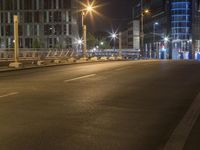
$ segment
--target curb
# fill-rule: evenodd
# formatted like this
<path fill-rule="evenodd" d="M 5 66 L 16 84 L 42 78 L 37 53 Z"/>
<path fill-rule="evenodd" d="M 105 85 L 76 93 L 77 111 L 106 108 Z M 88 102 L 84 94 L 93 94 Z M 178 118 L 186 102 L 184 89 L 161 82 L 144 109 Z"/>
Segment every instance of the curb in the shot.
<path fill-rule="evenodd" d="M 102 61 L 104 60 L 100 61 L 90 61 L 82 62 L 68 63 L 52 64 L 48 65 L 34 66 L 30 67 L 26 67 L 17 69 L 13 68 L 3 69 L 2 71 L 0 68 L 0 73 L 7 72 L 20 71 L 24 70 L 37 69 L 51 67 L 61 66 L 74 65 L 89 63 L 99 63 L 114 62 L 127 61 L 142 62 L 158 62 L 163 60 L 150 59 L 152 60 L 112 60 Z M 165 59 L 164 61 L 166 61 Z"/>
<path fill-rule="evenodd" d="M 13 68 L 3 69 L 1 70 L 0 68 L 0 73 L 6 72 L 10 72 L 19 71 L 26 70 L 37 69 L 51 67 L 61 66 L 74 65 L 82 64 L 91 63 L 102 63 L 106 62 L 104 63 L 109 62 L 118 62 L 119 60 L 112 60 L 114 61 L 90 61 L 84 62 L 70 63 L 53 64 L 49 65 L 44 65 L 38 66 L 26 67 L 17 69 Z M 129 60 L 121 60 L 119 61 L 131 61 Z"/>

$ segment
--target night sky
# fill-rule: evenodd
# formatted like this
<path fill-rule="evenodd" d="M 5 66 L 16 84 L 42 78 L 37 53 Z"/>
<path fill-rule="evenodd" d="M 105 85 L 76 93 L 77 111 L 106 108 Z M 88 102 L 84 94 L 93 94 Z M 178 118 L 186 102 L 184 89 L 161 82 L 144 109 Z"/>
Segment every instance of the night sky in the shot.
<path fill-rule="evenodd" d="M 105 5 L 100 8 L 98 8 L 98 12 L 99 12 L 104 16 L 103 18 L 96 15 L 94 15 L 94 21 L 92 22 L 88 18 L 88 26 L 89 30 L 93 32 L 99 31 L 103 31 L 110 32 L 113 28 L 113 30 L 122 29 L 126 26 L 127 22 L 128 22 L 131 20 L 132 16 L 132 0 L 97 0 L 97 3 Z"/>

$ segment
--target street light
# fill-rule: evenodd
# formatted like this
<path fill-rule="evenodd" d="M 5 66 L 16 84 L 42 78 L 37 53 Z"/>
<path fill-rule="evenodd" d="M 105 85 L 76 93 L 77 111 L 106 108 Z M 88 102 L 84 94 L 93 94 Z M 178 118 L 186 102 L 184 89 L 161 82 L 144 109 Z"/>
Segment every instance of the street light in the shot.
<path fill-rule="evenodd" d="M 78 45 L 82 45 L 83 41 L 81 40 L 79 40 L 77 41 Z"/>
<path fill-rule="evenodd" d="M 85 16 L 89 13 L 92 13 L 94 10 L 94 5 L 93 7 L 94 1 L 92 4 L 84 5 L 85 9 L 83 9 L 81 15 L 82 13 L 82 23 L 83 37 L 83 59 L 86 59 L 87 43 L 87 28 L 84 22 L 84 20 Z"/>
<path fill-rule="evenodd" d="M 143 0 L 141 0 L 141 16 L 140 14 L 141 18 L 141 31 L 140 35 L 141 43 L 141 53 L 143 57 L 144 55 L 144 16 L 145 14 L 149 14 L 150 12 L 150 10 L 148 9 L 144 9 L 143 6 Z"/>
<path fill-rule="evenodd" d="M 116 33 L 112 33 L 111 36 L 111 37 L 114 42 L 114 48 L 113 46 L 115 52 L 115 47 L 117 35 Z"/>
<path fill-rule="evenodd" d="M 168 39 L 170 38 L 166 36 L 165 38 L 164 36 L 164 43 L 165 53 L 165 57 L 163 58 L 167 59 L 165 58 L 169 58 L 169 55 L 166 54 L 169 52 L 168 49 L 168 43 L 170 39 Z"/>
<path fill-rule="evenodd" d="M 156 58 L 160 57 L 157 55 L 159 55 L 159 51 L 156 47 L 155 40 L 155 36 L 156 32 L 155 34 L 156 30 L 156 26 L 160 25 L 159 24 L 158 22 L 154 22 L 153 27 L 153 48 L 154 56 L 156 51 Z"/>
<path fill-rule="evenodd" d="M 146 14 L 148 14 L 150 12 L 149 9 L 145 9 L 144 12 Z"/>
<path fill-rule="evenodd" d="M 89 12 L 93 10 L 93 7 L 92 6 L 88 6 L 87 9 Z"/>
<path fill-rule="evenodd" d="M 168 42 L 169 40 L 169 38 L 168 37 L 164 37 L 164 42 Z"/>
<path fill-rule="evenodd" d="M 80 38 L 76 39 L 75 38 L 75 43 L 77 46 L 77 54 L 79 54 L 79 52 L 82 48 L 83 42 L 84 41 Z"/>

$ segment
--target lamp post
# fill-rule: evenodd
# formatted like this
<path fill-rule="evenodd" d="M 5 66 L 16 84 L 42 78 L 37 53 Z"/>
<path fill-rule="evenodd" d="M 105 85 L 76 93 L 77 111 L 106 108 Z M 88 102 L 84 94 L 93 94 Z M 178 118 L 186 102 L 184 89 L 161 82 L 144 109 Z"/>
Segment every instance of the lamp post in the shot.
<path fill-rule="evenodd" d="M 86 59 L 87 43 L 87 28 L 85 24 L 84 23 L 85 12 L 83 10 L 82 12 L 82 29 L 83 43 L 83 52 L 82 56 L 83 54 L 83 59 Z"/>
<path fill-rule="evenodd" d="M 155 36 L 156 32 L 155 34 L 156 30 L 156 26 L 160 25 L 159 24 L 158 22 L 154 22 L 153 27 L 153 49 L 154 55 L 156 51 L 156 58 L 158 59 L 159 52 L 158 51 L 156 47 L 155 40 Z"/>
<path fill-rule="evenodd" d="M 81 14 L 82 18 L 82 29 L 83 43 L 83 55 L 82 53 L 83 57 L 82 55 L 83 58 L 81 59 L 86 59 L 87 53 L 86 55 L 87 51 L 87 27 L 84 22 L 85 18 L 85 15 L 86 17 L 87 13 L 91 13 L 93 11 L 94 7 L 92 5 L 88 4 L 84 10 L 83 9 Z"/>
<path fill-rule="evenodd" d="M 22 67 L 22 63 L 19 62 L 19 35 L 18 31 L 19 33 L 18 28 L 18 16 L 16 15 L 15 14 L 13 18 L 14 26 L 14 41 L 13 39 L 14 45 L 14 62 L 11 62 L 9 65 L 9 67 L 18 68 Z"/>
<path fill-rule="evenodd" d="M 114 33 L 111 35 L 114 42 L 113 47 L 113 48 L 115 52 L 115 47 L 117 35 L 118 34 Z"/>
<path fill-rule="evenodd" d="M 140 14 L 141 18 L 140 17 L 141 21 L 141 31 L 140 35 L 141 43 L 140 50 L 141 48 L 141 55 L 144 56 L 145 55 L 144 48 L 144 15 L 149 13 L 149 10 L 147 9 L 144 10 L 143 5 L 143 0 L 141 0 L 141 16 Z"/>
<path fill-rule="evenodd" d="M 122 56 L 122 33 L 120 31 L 119 36 L 119 50 L 118 57 L 121 58 Z"/>
<path fill-rule="evenodd" d="M 167 55 L 168 47 L 169 38 L 168 37 L 164 37 L 164 45 L 166 52 L 165 50 L 165 55 Z M 166 59 L 169 57 L 167 56 L 165 57 L 163 58 Z"/>

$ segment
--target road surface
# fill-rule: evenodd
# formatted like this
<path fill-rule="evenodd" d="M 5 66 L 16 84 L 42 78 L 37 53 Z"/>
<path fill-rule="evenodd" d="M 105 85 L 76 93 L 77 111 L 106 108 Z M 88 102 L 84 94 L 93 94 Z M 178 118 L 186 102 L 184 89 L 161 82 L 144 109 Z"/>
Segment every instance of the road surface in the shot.
<path fill-rule="evenodd" d="M 34 69 L 2 73 L 0 73 L 0 150 L 163 150 L 171 137 L 200 91 L 200 63 L 192 61 L 129 61 L 125 62 L 117 62 L 93 63 Z M 184 145 L 184 150 L 197 150 L 191 149 L 191 145 L 200 149 L 198 140 L 200 136 L 195 131 L 199 129 L 199 119 L 197 115 L 198 120 L 187 136 L 187 141 L 182 141 Z"/>

